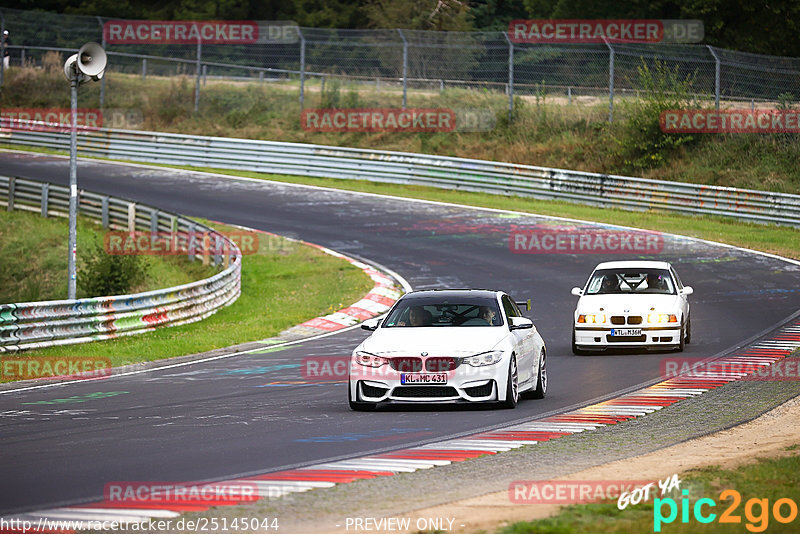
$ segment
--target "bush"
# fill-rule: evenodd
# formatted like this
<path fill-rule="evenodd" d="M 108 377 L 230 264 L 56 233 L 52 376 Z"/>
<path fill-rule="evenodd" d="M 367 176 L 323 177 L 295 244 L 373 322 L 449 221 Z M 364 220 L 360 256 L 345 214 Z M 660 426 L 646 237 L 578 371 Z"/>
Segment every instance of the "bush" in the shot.
<path fill-rule="evenodd" d="M 694 135 L 666 133 L 661 130 L 660 119 L 662 111 L 689 108 L 693 106 L 692 88 L 694 77 L 690 74 L 682 78 L 677 68 L 673 71 L 664 63 L 656 61 L 652 70 L 644 61 L 638 69 L 638 84 L 644 95 L 635 100 L 627 111 L 628 118 L 620 128 L 620 133 L 615 139 L 619 148 L 624 168 L 635 171 L 661 166 L 678 147 L 692 143 L 698 138 Z"/>
<path fill-rule="evenodd" d="M 96 241 L 82 257 L 82 263 L 78 278 L 78 284 L 82 295 L 88 297 L 105 296 L 123 294 L 130 292 L 145 280 L 149 266 L 148 262 L 140 256 L 134 255 L 112 255 L 107 253 Z"/>

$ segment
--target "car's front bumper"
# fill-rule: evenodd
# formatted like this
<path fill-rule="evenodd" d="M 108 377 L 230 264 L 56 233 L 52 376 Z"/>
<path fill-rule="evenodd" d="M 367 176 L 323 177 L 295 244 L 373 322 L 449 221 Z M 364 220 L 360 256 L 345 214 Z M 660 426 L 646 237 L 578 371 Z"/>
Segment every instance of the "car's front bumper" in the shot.
<path fill-rule="evenodd" d="M 612 336 L 612 330 L 627 329 L 632 327 L 595 326 L 591 327 L 574 325 L 575 336 L 574 343 L 580 349 L 604 349 L 616 347 L 622 348 L 639 347 L 654 348 L 671 348 L 680 345 L 681 327 L 677 325 L 673 326 L 645 327 L 637 328 L 641 330 L 641 336 Z"/>
<path fill-rule="evenodd" d="M 428 403 L 495 402 L 505 398 L 507 379 L 507 362 L 505 358 L 494 365 L 475 368 L 463 365 L 447 374 L 447 382 L 443 384 L 402 384 L 401 373 L 393 370 L 387 370 L 382 373 L 359 373 L 359 377 L 351 375 L 349 382 L 350 398 L 361 402 L 376 403 Z"/>

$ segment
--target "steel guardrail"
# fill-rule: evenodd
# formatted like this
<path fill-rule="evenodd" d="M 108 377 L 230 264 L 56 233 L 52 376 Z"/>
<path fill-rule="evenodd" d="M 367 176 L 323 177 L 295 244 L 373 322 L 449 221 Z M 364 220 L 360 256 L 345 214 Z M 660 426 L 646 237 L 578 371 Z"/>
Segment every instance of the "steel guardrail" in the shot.
<path fill-rule="evenodd" d="M 464 158 L 307 144 L 124 130 L 99 129 L 79 133 L 77 150 L 80 155 L 151 163 L 253 171 L 267 173 L 420 185 L 493 194 L 525 196 L 632 210 L 660 210 L 690 214 L 720 216 L 761 223 L 771 223 L 800 227 L 800 195 L 727 187 L 665 181 Z M 7 131 L 0 135 L 0 143 L 65 150 L 69 149 L 69 134 L 56 131 L 36 131 L 32 128 Z"/>
<path fill-rule="evenodd" d="M 85 342 L 147 332 L 163 326 L 175 326 L 198 321 L 233 303 L 241 293 L 241 252 L 234 242 L 210 227 L 183 217 L 148 206 L 110 196 L 79 191 L 78 213 L 99 222 L 103 227 L 131 232 L 143 230 L 155 233 L 171 232 L 180 238 L 190 239 L 200 235 L 215 242 L 211 252 L 222 252 L 208 255 L 189 244 L 187 257 L 193 260 L 200 259 L 218 267 L 222 270 L 209 278 L 179 286 L 140 293 L 69 300 L 0 304 L 0 353 Z M 8 210 L 21 210 L 37 212 L 44 216 L 67 216 L 69 209 L 69 191 L 67 187 L 8 176 L 0 176 L 0 205 L 5 204 Z"/>

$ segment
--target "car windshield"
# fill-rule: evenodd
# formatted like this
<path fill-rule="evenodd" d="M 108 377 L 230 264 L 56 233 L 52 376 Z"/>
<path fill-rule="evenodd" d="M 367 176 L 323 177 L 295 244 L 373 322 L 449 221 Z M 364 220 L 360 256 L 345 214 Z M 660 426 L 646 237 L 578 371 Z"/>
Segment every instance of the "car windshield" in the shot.
<path fill-rule="evenodd" d="M 457 298 L 451 299 L 432 297 L 402 299 L 383 323 L 383 327 L 480 327 L 501 326 L 503 322 L 496 299 L 490 298 Z"/>
<path fill-rule="evenodd" d="M 589 295 L 600 294 L 675 294 L 675 284 L 668 270 L 664 269 L 644 268 L 637 269 L 604 269 L 595 271 L 589 281 L 585 293 Z"/>

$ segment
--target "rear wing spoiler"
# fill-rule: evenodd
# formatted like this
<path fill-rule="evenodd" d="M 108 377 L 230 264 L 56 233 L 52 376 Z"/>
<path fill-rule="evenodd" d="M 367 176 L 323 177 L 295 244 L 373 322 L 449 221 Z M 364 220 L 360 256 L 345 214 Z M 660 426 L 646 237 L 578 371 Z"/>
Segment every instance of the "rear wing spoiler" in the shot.
<path fill-rule="evenodd" d="M 525 309 L 526 311 L 530 311 L 532 307 L 531 304 L 531 300 L 530 298 L 525 301 L 518 301 L 516 302 L 517 306 L 518 306 Z"/>

